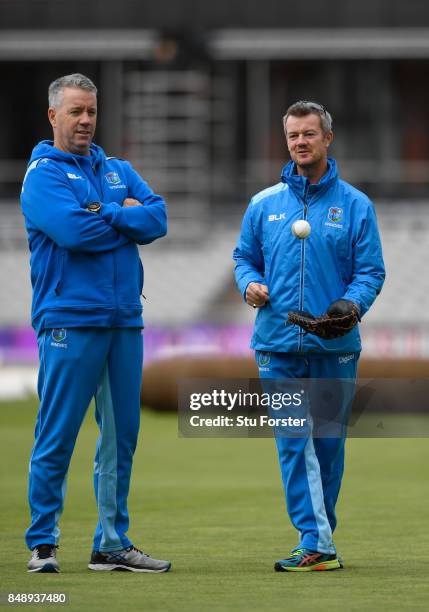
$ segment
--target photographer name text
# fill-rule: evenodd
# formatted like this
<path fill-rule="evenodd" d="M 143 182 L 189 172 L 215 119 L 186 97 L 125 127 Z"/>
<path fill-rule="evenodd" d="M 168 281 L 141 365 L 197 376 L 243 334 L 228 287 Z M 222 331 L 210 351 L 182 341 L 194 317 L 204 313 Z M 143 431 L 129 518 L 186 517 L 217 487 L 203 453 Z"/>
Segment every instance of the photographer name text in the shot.
<path fill-rule="evenodd" d="M 214 417 L 202 417 L 198 415 L 194 415 L 189 418 L 189 422 L 192 427 L 278 427 L 303 427 L 307 420 L 306 418 L 281 417 L 277 418 L 264 415 L 260 415 L 256 417 L 252 417 L 240 415 L 234 416 L 227 416 L 221 415 Z"/>

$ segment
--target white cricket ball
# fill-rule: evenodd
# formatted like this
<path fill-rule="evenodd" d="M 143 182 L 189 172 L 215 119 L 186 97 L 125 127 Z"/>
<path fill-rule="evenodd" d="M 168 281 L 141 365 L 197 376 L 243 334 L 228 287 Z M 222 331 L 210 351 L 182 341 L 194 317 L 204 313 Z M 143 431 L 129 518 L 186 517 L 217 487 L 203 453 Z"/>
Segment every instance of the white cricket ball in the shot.
<path fill-rule="evenodd" d="M 296 220 L 292 225 L 292 232 L 294 236 L 300 239 L 304 239 L 308 237 L 311 232 L 311 227 L 308 221 L 304 220 Z"/>

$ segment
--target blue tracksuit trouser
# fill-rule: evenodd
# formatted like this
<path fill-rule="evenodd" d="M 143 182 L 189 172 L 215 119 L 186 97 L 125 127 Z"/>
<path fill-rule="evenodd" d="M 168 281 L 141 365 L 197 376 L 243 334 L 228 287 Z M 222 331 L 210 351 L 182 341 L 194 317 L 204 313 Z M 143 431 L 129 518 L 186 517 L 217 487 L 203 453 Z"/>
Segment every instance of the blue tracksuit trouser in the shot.
<path fill-rule="evenodd" d="M 328 554 L 334 554 L 333 533 L 337 523 L 335 509 L 344 469 L 345 428 L 340 427 L 333 430 L 344 429 L 344 434 L 333 437 L 329 434 L 325 437 L 320 433 L 315 437 L 310 430 L 307 435 L 300 437 L 280 435 L 274 430 L 288 513 L 292 523 L 300 534 L 300 541 L 295 550 L 302 547 Z M 341 399 L 343 406 L 343 424 L 345 425 L 353 394 L 359 353 L 353 353 L 345 355 L 333 354 L 315 355 L 307 354 L 302 356 L 287 353 L 255 351 L 261 379 L 347 379 Z M 309 410 L 317 409 L 317 406 L 309 406 Z M 319 432 L 324 432 L 321 426 Z"/>
<path fill-rule="evenodd" d="M 38 337 L 40 366 L 38 384 L 40 403 L 35 429 L 35 441 L 29 464 L 29 501 L 31 513 L 31 524 L 26 533 L 26 543 L 30 549 L 41 543 L 58 544 L 60 532 L 58 524 L 63 509 L 67 472 L 78 433 L 91 399 L 95 397 L 95 415 L 100 431 L 94 463 L 94 485 L 98 511 L 98 522 L 95 532 L 93 546 L 94 550 L 109 551 L 119 550 L 132 544 L 126 534 L 129 524 L 127 504 L 133 456 L 137 442 L 140 419 L 140 394 L 143 354 L 142 330 L 135 328 L 71 328 L 59 330 L 44 330 Z"/>

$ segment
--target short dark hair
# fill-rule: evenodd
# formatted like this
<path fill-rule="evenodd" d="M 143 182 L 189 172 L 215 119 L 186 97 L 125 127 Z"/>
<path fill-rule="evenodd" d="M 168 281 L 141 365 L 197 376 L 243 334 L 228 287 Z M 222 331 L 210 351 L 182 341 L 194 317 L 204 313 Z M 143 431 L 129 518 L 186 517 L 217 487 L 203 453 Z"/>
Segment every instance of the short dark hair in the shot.
<path fill-rule="evenodd" d="M 326 110 L 324 106 L 314 101 L 300 100 L 289 106 L 285 115 L 283 118 L 284 126 L 289 116 L 301 117 L 310 114 L 315 114 L 319 116 L 322 130 L 325 134 L 332 130 L 332 123 L 333 123 L 331 114 Z"/>

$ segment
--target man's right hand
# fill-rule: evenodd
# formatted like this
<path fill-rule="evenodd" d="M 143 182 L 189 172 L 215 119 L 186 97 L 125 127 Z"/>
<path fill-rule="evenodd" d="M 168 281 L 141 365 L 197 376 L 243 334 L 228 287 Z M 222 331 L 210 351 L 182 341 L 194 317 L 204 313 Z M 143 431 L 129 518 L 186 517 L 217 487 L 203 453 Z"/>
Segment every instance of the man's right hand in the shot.
<path fill-rule="evenodd" d="M 246 293 L 246 303 L 255 308 L 259 308 L 265 305 L 269 300 L 268 286 L 256 282 L 252 282 L 247 286 Z"/>

